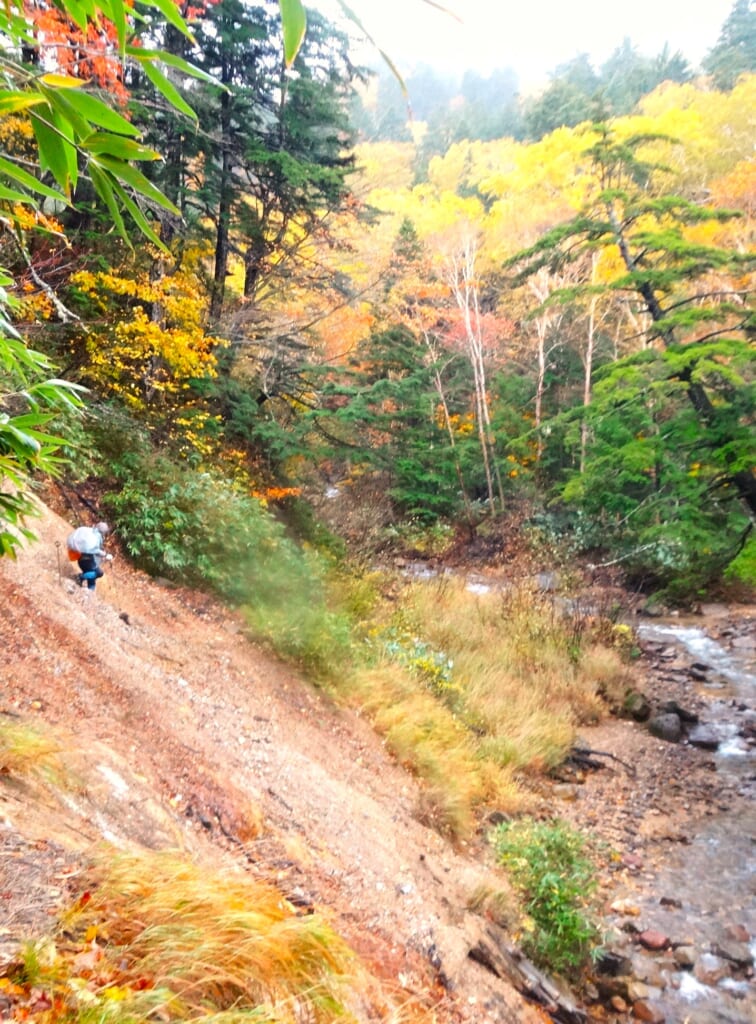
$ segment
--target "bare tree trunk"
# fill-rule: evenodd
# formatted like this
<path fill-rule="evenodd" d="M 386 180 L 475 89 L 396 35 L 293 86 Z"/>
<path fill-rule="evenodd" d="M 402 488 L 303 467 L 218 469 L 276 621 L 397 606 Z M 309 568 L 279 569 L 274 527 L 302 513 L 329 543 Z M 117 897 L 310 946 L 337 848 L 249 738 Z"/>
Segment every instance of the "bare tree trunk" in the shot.
<path fill-rule="evenodd" d="M 232 173 L 230 95 L 225 91 L 221 96 L 221 122 L 220 127 L 221 165 L 216 232 L 214 273 L 209 315 L 211 322 L 217 322 L 220 318 L 223 306 L 230 251 L 231 190 L 230 185 Z"/>
<path fill-rule="evenodd" d="M 458 307 L 463 315 L 468 354 L 473 372 L 476 420 L 488 492 L 488 500 L 493 514 L 497 510 L 494 486 L 495 479 L 501 509 L 504 507 L 504 496 L 500 473 L 493 452 L 495 441 L 491 425 L 487 399 L 485 365 L 478 290 L 475 276 L 476 244 L 471 238 L 465 238 L 461 253 L 453 255 L 448 261 L 447 278 Z"/>
<path fill-rule="evenodd" d="M 584 373 L 583 394 L 583 406 L 587 409 L 592 397 L 592 369 L 595 349 L 596 313 L 598 302 L 598 296 L 594 294 L 590 299 L 586 343 L 583 358 Z M 587 416 L 583 414 L 581 424 L 580 459 L 580 473 L 584 474 L 589 430 Z M 591 275 L 591 283 L 595 284 L 598 257 L 595 253 L 592 258 Z"/>
<path fill-rule="evenodd" d="M 552 308 L 543 310 L 534 320 L 537 340 L 536 360 L 537 364 L 536 389 L 534 404 L 534 421 L 537 437 L 537 461 L 541 459 L 544 447 L 540 429 L 543 417 L 543 400 L 545 392 L 545 380 L 549 357 L 560 345 L 561 341 L 556 334 L 563 315 L 560 309 Z M 561 281 L 543 269 L 529 281 L 531 290 L 542 306 L 555 288 L 561 285 Z M 546 344 L 550 338 L 554 339 L 551 345 Z"/>
<path fill-rule="evenodd" d="M 545 318 L 541 317 L 536 320 L 536 327 L 538 343 L 537 348 L 537 368 L 536 389 L 534 407 L 534 422 L 536 430 L 536 452 L 537 462 L 542 458 L 544 446 L 541 431 L 543 398 L 545 387 L 546 361 L 545 343 L 546 331 Z"/>
<path fill-rule="evenodd" d="M 583 396 L 583 405 L 586 409 L 590 403 L 592 394 L 592 370 L 595 342 L 595 320 L 597 297 L 593 296 L 590 301 L 586 345 L 583 361 L 584 369 Z M 580 473 L 584 474 L 589 429 L 586 415 L 584 413 L 581 423 L 580 458 Z"/>

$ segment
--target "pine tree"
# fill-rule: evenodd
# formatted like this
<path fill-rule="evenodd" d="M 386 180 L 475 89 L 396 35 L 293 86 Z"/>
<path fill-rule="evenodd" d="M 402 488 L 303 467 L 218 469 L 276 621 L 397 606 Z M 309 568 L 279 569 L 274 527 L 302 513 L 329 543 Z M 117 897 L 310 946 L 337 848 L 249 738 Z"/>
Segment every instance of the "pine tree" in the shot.
<path fill-rule="evenodd" d="M 732 89 L 740 75 L 756 71 L 756 12 L 752 0 L 736 0 L 730 13 L 724 23 L 717 43 L 709 52 L 703 62 L 704 70 L 712 75 L 716 87 L 725 90 Z"/>
<path fill-rule="evenodd" d="M 597 187 L 591 201 L 576 218 L 550 231 L 511 262 L 523 280 L 544 266 L 556 271 L 590 253 L 614 254 L 616 271 L 601 283 L 587 283 L 562 292 L 561 301 L 568 302 L 583 294 L 608 294 L 634 310 L 633 322 L 640 331 L 635 353 L 605 368 L 587 413 L 592 439 L 587 446 L 585 472 L 574 477 L 565 491 L 607 529 L 611 522 L 637 541 L 646 529 L 672 538 L 682 553 L 676 564 L 709 546 L 713 562 L 733 557 L 756 512 L 756 481 L 752 461 L 753 356 L 749 341 L 753 338 L 754 318 L 747 288 L 748 254 L 700 241 L 702 225 L 724 224 L 738 212 L 708 207 L 665 190 L 665 170 L 644 158 L 648 145 L 664 142 L 660 137 L 638 136 L 619 140 L 606 124 L 594 125 L 595 141 L 585 154 L 591 160 Z M 692 526 L 685 535 L 680 522 Z"/>

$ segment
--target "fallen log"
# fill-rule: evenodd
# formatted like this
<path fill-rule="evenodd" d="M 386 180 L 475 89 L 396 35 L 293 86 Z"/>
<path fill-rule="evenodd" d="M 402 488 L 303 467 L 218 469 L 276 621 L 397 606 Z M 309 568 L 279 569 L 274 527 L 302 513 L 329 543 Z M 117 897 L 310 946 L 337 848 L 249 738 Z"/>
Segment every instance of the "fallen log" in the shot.
<path fill-rule="evenodd" d="M 539 1005 L 559 1024 L 585 1024 L 588 1018 L 586 1013 L 580 1009 L 542 972 L 537 968 L 515 947 L 510 945 L 492 925 L 486 927 L 485 938 L 481 938 L 468 952 L 469 958 L 478 963 L 496 976 L 511 983 L 520 994 Z"/>

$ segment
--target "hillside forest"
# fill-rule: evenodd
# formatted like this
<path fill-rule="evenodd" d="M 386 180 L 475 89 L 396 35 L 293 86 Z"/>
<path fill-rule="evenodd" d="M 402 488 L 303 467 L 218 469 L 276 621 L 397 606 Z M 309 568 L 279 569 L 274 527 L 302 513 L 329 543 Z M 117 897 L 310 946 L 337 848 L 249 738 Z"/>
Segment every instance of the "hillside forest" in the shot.
<path fill-rule="evenodd" d="M 699 68 L 675 51 L 643 56 L 628 38 L 602 68 L 582 56 L 554 70 L 541 94 L 521 97 L 511 71 L 453 81 L 420 66 L 407 76 L 355 64 L 357 21 L 346 3 L 340 26 L 296 0 L 7 0 L 0 19 L 0 555 L 19 560 L 33 547 L 41 500 L 76 525 L 106 519 L 116 556 L 178 591 L 206 592 L 241 615 L 245 635 L 290 665 L 335 702 L 357 707 L 423 788 L 421 821 L 452 842 L 467 842 L 486 807 L 517 815 L 528 808 L 525 779 L 562 763 L 581 727 L 636 700 L 630 669 L 639 652 L 616 595 L 688 610 L 711 598 L 751 599 L 756 585 L 753 258 L 755 204 L 756 14 L 749 0 L 737 0 Z M 557 844 L 576 872 L 552 919 L 526 930 L 525 947 L 538 964 L 575 978 L 596 941 L 596 926 L 576 912 L 565 927 L 564 909 L 590 889 L 580 841 L 558 829 Z M 210 979 L 192 1009 L 131 1011 L 154 997 L 139 966 L 114 1003 L 97 1003 L 92 1020 L 302 1020 L 296 999 L 276 1016 Z M 526 824 L 527 857 L 500 835 L 500 860 L 521 867 L 553 841 Z M 311 1020 L 362 1019 L 339 1014 L 308 974 L 301 987 Z M 464 587 L 467 571 L 497 571 L 509 584 L 486 604 Z M 294 960 L 329 973 L 328 944 L 314 933 Z M 1 777 L 39 760 L 35 752 L 13 760 L 5 722 L 0 723 Z M 612 601 L 587 610 L 578 599 L 585 582 L 611 584 Z M 416 587 L 406 571 L 418 563 L 441 571 L 438 589 Z M 561 590 L 573 614 L 563 616 L 532 581 L 539 575 Z M 37 1020 L 84 1020 L 77 1009 Z"/>
<path fill-rule="evenodd" d="M 365 111 L 367 72 L 351 64 L 349 37 L 310 11 L 306 32 L 289 65 L 284 62 L 278 6 L 226 1 L 188 9 L 189 32 L 167 0 L 131 21 L 88 19 L 89 7 L 31 3 L 5 17 L 7 84 L 3 102 L 4 474 L 16 483 L 62 456 L 70 479 L 96 478 L 128 550 L 154 572 L 219 581 L 190 514 L 206 497 L 232 517 L 247 503 L 302 531 L 309 498 L 334 487 L 347 496 L 370 484 L 386 498 L 368 543 L 378 550 L 395 536 L 474 537 L 512 511 L 570 550 L 621 564 L 635 585 L 682 600 L 698 597 L 723 575 L 753 572 L 752 319 L 750 296 L 753 214 L 753 12 L 738 1 L 697 76 L 679 54 L 643 60 L 626 40 L 599 74 L 560 68 L 538 103 L 525 102 L 517 136 L 457 138 L 429 157 L 430 122 L 404 125 L 414 138 L 366 140 L 349 116 L 357 102 Z M 4 497 L 6 517 L 24 512 L 23 497 Z M 550 102 L 567 91 L 582 103 Z M 46 385 L 48 365 L 64 384 Z"/>

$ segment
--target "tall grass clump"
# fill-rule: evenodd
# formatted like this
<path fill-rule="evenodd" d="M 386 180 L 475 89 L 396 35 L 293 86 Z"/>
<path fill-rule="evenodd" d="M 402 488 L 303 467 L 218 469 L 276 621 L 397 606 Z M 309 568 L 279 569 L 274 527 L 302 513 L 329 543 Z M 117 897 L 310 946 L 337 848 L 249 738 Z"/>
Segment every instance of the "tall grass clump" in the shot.
<path fill-rule="evenodd" d="M 462 580 L 447 579 L 409 583 L 372 611 L 372 626 L 365 634 L 366 666 L 350 674 L 347 687 L 369 716 L 395 756 L 421 779 L 424 785 L 422 818 L 451 835 L 464 836 L 484 805 L 511 813 L 523 810 L 529 799 L 516 782 L 522 774 L 547 769 L 561 762 L 573 744 L 578 726 L 599 720 L 611 700 L 621 699 L 629 673 L 621 645 L 616 648 L 600 642 L 601 635 L 614 635 L 605 623 L 567 616 L 544 595 L 525 588 L 482 594 L 470 593 Z"/>
<path fill-rule="evenodd" d="M 382 659 L 371 667 L 364 667 L 352 673 L 350 680 L 350 697 L 359 703 L 385 741 L 387 747 L 396 759 L 418 777 L 423 786 L 417 810 L 420 821 L 453 838 L 461 838 L 470 834 L 475 824 L 475 811 L 479 806 L 494 804 L 502 810 L 515 811 L 523 805 L 509 772 L 497 770 L 480 758 L 474 735 L 444 703 L 418 683 L 408 668 Z"/>
<path fill-rule="evenodd" d="M 220 1022 L 248 1021 L 293 1024 L 306 1020 L 318 1024 L 356 1021 L 355 1009 L 364 996 L 367 974 L 353 953 L 318 913 L 299 917 L 275 887 L 238 874 L 223 874 L 168 854 L 119 855 L 93 872 L 86 890 L 61 921 L 62 944 L 30 945 L 19 981 L 37 987 L 62 1014 L 57 1019 L 137 1024 L 150 1020 Z"/>
<path fill-rule="evenodd" d="M 590 897 L 596 886 L 593 866 L 587 854 L 585 839 L 567 824 L 559 821 L 540 822 L 528 817 L 500 825 L 494 832 L 494 844 L 497 857 L 521 895 L 532 925 L 524 930 L 523 949 L 538 964 L 560 974 L 573 975 L 585 962 L 592 948 L 598 943 L 599 933 L 591 914 Z"/>
<path fill-rule="evenodd" d="M 403 611 L 416 631 L 448 658 L 453 667 L 453 682 L 462 704 L 457 714 L 476 732 L 479 755 L 517 770 L 540 769 L 558 764 L 568 751 L 579 725 L 598 720 L 606 708 L 601 695 L 607 688 L 616 689 L 627 671 L 618 654 L 606 648 L 602 659 L 583 625 L 579 628 L 548 597 L 526 588 L 472 595 L 461 581 L 445 580 L 434 584 L 413 584 L 404 596 Z"/>
<path fill-rule="evenodd" d="M 48 731 L 41 731 L 22 722 L 9 721 L 0 717 L 0 776 L 15 780 L 37 778 L 48 783 L 60 783 L 66 775 L 61 758 L 61 745 L 57 738 Z"/>
<path fill-rule="evenodd" d="M 328 566 L 314 550 L 306 550 L 290 540 L 281 524 L 261 504 L 232 481 L 187 465 L 177 465 L 165 457 L 129 452 L 113 465 L 120 486 L 103 499 L 115 520 L 119 536 L 136 563 L 151 573 L 191 585 L 209 586 L 222 597 L 244 608 L 252 632 L 282 655 L 297 660 L 315 674 L 326 674 L 349 647 L 349 619 L 328 607 Z"/>

